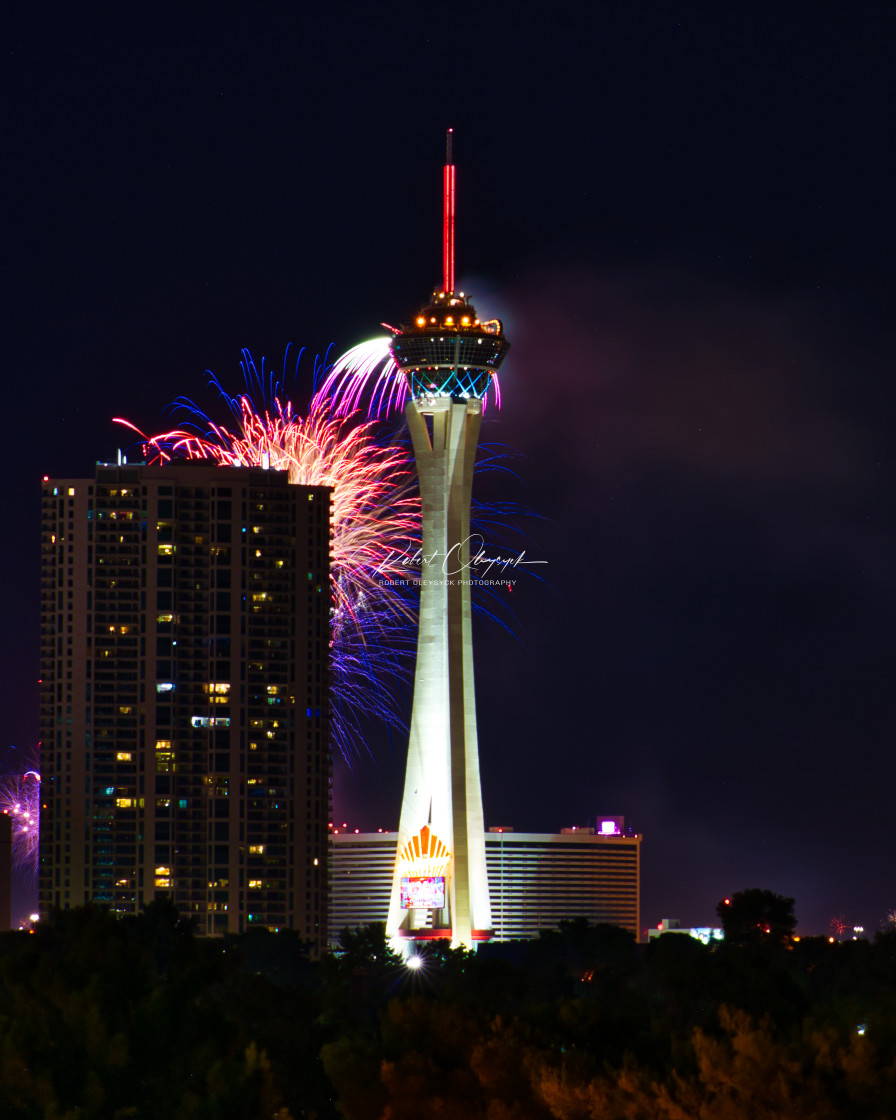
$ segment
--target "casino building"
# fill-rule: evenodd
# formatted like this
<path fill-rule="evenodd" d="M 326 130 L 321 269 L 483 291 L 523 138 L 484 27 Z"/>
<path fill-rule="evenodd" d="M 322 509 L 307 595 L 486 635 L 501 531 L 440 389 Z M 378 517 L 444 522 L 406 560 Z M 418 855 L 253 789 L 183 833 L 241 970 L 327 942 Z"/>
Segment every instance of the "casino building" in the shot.
<path fill-rule="evenodd" d="M 640 835 L 625 830 L 623 817 L 599 818 L 597 828 L 566 828 L 557 833 L 530 833 L 491 827 L 484 836 L 494 941 L 535 938 L 540 930 L 556 928 L 561 921 L 583 916 L 593 922 L 619 925 L 638 937 L 640 928 Z M 340 830 L 331 834 L 331 887 L 329 939 L 332 946 L 338 943 L 339 931 L 381 921 L 390 896 L 397 843 L 396 832 L 359 833 Z M 426 940 L 426 932 L 420 929 L 416 939 Z"/>

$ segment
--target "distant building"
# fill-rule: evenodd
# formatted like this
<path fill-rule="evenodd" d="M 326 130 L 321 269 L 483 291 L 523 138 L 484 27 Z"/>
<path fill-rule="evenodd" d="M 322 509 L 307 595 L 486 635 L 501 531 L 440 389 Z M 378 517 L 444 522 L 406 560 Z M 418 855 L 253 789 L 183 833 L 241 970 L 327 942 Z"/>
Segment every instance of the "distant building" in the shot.
<path fill-rule="evenodd" d="M 327 898 L 327 830 L 330 788 L 328 732 L 329 489 L 288 485 L 286 472 L 179 461 L 155 466 L 98 466 L 94 479 L 48 479 L 42 484 L 41 685 L 42 793 L 39 884 L 40 912 L 96 901 L 121 914 L 137 912 L 154 898 L 169 898 L 208 935 L 261 927 L 295 929 L 317 945 L 325 938 Z"/>
<path fill-rule="evenodd" d="M 555 834 L 527 833 L 491 828 L 485 836 L 489 893 L 492 901 L 493 941 L 536 938 L 540 930 L 556 928 L 561 921 L 584 916 L 591 921 L 618 925 L 638 936 L 640 924 L 640 835 L 624 835 L 622 818 L 604 818 L 614 822 L 614 829 L 565 829 Z M 385 920 L 395 862 L 397 833 L 339 833 L 331 836 L 332 886 L 330 900 L 330 941 L 335 943 L 341 930 Z"/>
<path fill-rule="evenodd" d="M 648 941 L 669 933 L 675 933 L 688 935 L 700 941 L 704 944 L 708 944 L 713 941 L 721 941 L 725 937 L 722 928 L 708 927 L 681 927 L 679 919 L 669 918 L 663 918 L 657 928 L 648 930 Z"/>

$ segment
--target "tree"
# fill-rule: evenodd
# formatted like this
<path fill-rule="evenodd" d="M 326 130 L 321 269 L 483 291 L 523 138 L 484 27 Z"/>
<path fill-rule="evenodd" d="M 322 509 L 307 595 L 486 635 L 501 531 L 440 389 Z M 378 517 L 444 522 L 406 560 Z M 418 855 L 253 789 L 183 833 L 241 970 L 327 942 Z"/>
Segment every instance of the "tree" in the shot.
<path fill-rule="evenodd" d="M 717 904 L 716 911 L 721 921 L 726 944 L 733 945 L 790 945 L 797 921 L 794 911 L 794 899 L 778 895 L 771 891 L 751 887 L 722 900 Z"/>

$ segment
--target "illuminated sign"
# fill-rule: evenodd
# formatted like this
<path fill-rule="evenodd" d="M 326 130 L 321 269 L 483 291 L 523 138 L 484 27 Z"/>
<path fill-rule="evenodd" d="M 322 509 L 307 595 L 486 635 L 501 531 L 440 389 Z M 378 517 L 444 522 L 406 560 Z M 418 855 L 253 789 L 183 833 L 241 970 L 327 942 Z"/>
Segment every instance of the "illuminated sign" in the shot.
<path fill-rule="evenodd" d="M 420 877 L 402 877 L 401 882 L 401 908 L 405 910 L 410 909 L 440 909 L 445 907 L 445 876 L 422 876 Z"/>

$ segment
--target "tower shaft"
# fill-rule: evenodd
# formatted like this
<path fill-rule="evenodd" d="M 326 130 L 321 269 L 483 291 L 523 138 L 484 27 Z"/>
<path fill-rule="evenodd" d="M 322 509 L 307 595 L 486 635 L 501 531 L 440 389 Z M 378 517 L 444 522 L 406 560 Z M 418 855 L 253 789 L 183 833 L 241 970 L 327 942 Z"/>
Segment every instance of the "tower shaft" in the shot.
<path fill-rule="evenodd" d="M 428 922 L 429 911 L 401 908 L 402 852 L 426 825 L 451 852 L 447 876 L 447 913 L 432 913 L 432 926 L 450 925 L 452 944 L 472 948 L 474 932 L 490 930 L 491 918 L 485 860 L 484 825 L 480 785 L 473 668 L 469 535 L 473 469 L 482 415 L 480 399 L 459 400 L 443 397 L 425 401 L 412 399 L 404 409 L 415 451 L 422 505 L 422 566 L 417 661 L 406 777 L 398 840 L 398 858 L 386 932 L 410 938 Z"/>

